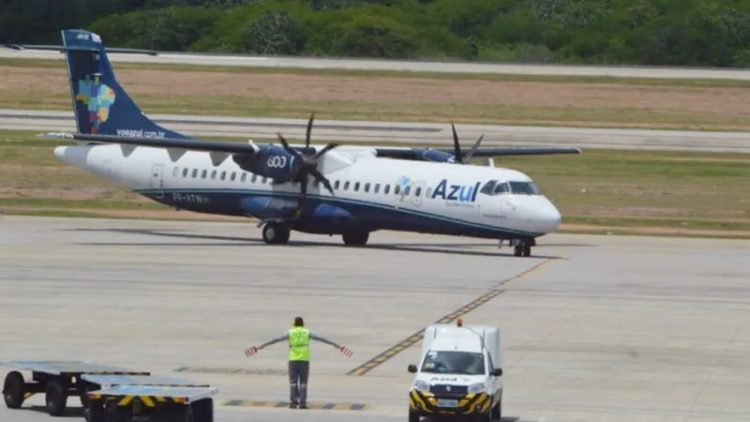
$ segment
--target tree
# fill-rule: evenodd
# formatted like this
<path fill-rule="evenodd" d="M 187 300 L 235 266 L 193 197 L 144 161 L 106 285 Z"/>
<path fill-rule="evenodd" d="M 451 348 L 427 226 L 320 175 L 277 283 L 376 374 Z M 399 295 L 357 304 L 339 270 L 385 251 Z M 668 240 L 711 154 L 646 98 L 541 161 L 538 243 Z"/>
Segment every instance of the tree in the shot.
<path fill-rule="evenodd" d="M 288 55 L 296 54 L 300 52 L 304 44 L 305 37 L 301 24 L 285 11 L 273 11 L 264 14 L 252 21 L 245 29 L 242 34 L 243 43 L 246 51 L 258 54 L 273 55 L 283 54 Z"/>

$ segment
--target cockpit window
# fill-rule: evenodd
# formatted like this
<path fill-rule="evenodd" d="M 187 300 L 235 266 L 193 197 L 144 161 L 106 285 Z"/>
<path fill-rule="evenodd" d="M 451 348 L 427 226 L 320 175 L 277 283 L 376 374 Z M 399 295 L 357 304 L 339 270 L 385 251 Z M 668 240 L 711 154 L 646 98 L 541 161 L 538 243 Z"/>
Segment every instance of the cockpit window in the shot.
<path fill-rule="evenodd" d="M 495 195 L 506 194 L 510 192 L 510 188 L 508 184 L 508 183 L 503 182 L 505 183 L 499 183 L 495 186 L 494 193 Z"/>
<path fill-rule="evenodd" d="M 513 194 L 534 195 L 540 195 L 541 193 L 535 183 L 531 182 L 515 182 L 511 181 L 509 183 Z"/>
<path fill-rule="evenodd" d="M 484 185 L 480 191 L 481 193 L 489 195 L 492 195 L 493 193 L 497 182 L 493 180 L 489 181 Z"/>

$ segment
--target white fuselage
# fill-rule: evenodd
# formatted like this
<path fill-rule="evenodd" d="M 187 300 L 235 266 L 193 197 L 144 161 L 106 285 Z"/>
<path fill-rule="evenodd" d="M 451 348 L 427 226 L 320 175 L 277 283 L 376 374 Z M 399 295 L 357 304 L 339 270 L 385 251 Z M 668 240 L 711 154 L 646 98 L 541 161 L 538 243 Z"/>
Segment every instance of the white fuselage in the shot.
<path fill-rule="evenodd" d="M 560 225 L 560 213 L 546 197 L 540 194 L 520 194 L 509 192 L 490 194 L 479 192 L 489 181 L 531 183 L 531 179 L 522 173 L 510 169 L 417 161 L 377 158 L 372 149 L 363 147 L 342 147 L 326 155 L 319 168 L 334 186 L 334 196 L 319 184 L 310 181 L 307 201 L 318 205 L 325 204 L 344 210 L 370 230 L 391 229 L 505 239 L 511 238 L 532 238 L 554 231 Z M 180 208 L 211 213 L 258 216 L 243 207 L 243 199 L 251 197 L 283 198 L 295 202 L 300 190 L 299 183 L 274 183 L 268 179 L 243 170 L 228 156 L 221 162 L 209 153 L 196 151 L 169 152 L 163 148 L 130 147 L 114 144 L 56 147 L 55 155 L 65 161 L 161 202 Z M 309 211 L 311 219 L 321 212 L 319 207 Z M 324 214 L 321 225 L 327 225 Z"/>

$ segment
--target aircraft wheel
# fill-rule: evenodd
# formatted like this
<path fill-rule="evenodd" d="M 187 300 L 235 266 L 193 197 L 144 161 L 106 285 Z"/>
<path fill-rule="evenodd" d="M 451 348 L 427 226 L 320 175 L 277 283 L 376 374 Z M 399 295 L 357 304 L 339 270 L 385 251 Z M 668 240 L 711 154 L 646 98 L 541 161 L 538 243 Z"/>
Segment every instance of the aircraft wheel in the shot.
<path fill-rule="evenodd" d="M 366 244 L 369 239 L 369 232 L 347 232 L 343 233 L 342 237 L 345 245 L 350 246 L 361 246 Z"/>
<path fill-rule="evenodd" d="M 282 225 L 274 222 L 269 222 L 264 225 L 262 231 L 263 240 L 267 244 L 285 244 L 288 242 L 290 235 L 290 230 Z"/>
<path fill-rule="evenodd" d="M 7 374 L 4 382 L 3 393 L 6 406 L 11 409 L 17 409 L 21 407 L 25 399 L 25 382 L 21 372 L 14 371 Z"/>
<path fill-rule="evenodd" d="M 51 416 L 60 416 L 65 413 L 67 405 L 67 396 L 64 388 L 59 380 L 55 379 L 52 379 L 46 383 L 46 394 L 45 401 L 47 410 Z"/>
<path fill-rule="evenodd" d="M 523 247 L 523 256 L 526 257 L 530 257 L 531 255 L 531 245 L 530 245 L 527 243 L 525 243 Z"/>
<path fill-rule="evenodd" d="M 514 248 L 514 256 L 519 257 L 521 257 L 523 254 L 523 246 L 521 245 L 516 245 Z"/>

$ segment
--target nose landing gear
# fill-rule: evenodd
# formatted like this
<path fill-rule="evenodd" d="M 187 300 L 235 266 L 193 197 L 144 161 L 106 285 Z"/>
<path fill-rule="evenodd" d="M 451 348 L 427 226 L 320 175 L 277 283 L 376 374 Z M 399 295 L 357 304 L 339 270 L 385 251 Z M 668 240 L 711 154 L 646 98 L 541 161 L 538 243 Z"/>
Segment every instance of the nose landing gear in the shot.
<path fill-rule="evenodd" d="M 511 244 L 514 248 L 514 256 L 519 257 L 531 257 L 531 248 L 536 245 L 535 239 L 531 238 L 529 239 L 515 239 L 511 241 Z"/>

